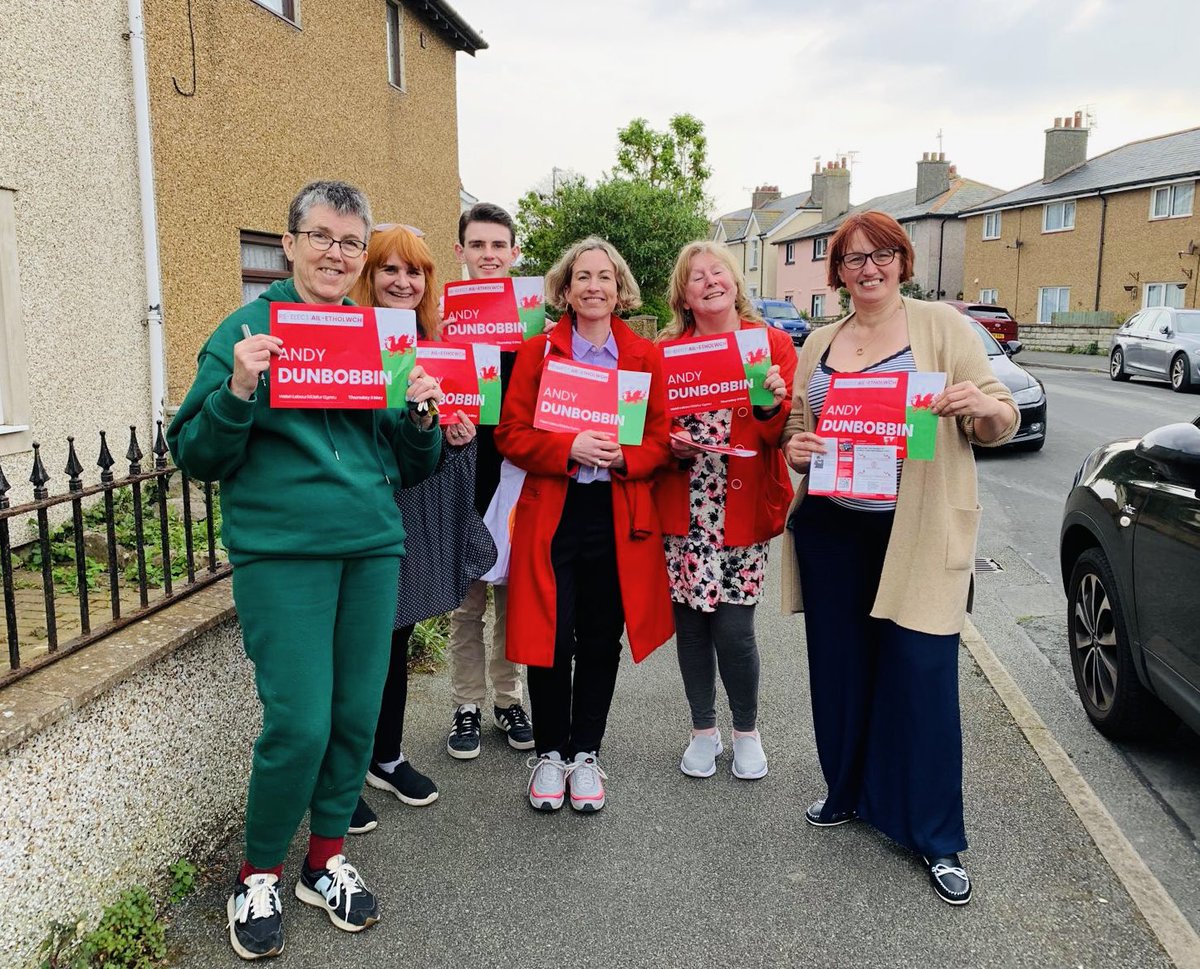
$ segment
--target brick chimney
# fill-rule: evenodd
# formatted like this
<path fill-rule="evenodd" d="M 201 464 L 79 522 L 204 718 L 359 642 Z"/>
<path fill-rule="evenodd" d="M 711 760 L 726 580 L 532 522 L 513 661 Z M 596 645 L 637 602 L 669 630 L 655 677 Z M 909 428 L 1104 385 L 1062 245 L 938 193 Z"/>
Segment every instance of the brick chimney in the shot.
<path fill-rule="evenodd" d="M 1056 117 L 1052 128 L 1046 129 L 1043 183 L 1048 183 L 1083 164 L 1087 159 L 1087 148 L 1088 130 L 1083 124 L 1082 112 L 1076 111 L 1073 116 Z"/>
<path fill-rule="evenodd" d="M 946 193 L 949 189 L 951 165 L 946 160 L 943 152 L 926 152 L 917 164 L 917 181 L 915 203 L 919 205 Z"/>
<path fill-rule="evenodd" d="M 824 222 L 844 215 L 849 209 L 850 174 L 846 166 L 846 160 L 843 156 L 837 163 L 829 162 L 820 176 L 814 174 L 814 185 L 819 176 L 822 180 L 822 191 L 820 200 L 822 208 L 821 219 Z"/>
<path fill-rule="evenodd" d="M 811 202 L 817 205 L 822 205 L 824 194 L 825 177 L 822 171 L 820 160 L 816 159 L 814 162 L 814 171 L 812 175 L 811 186 Z"/>
<path fill-rule="evenodd" d="M 782 193 L 777 185 L 761 185 L 752 192 L 752 199 L 751 208 L 755 210 L 762 208 L 765 204 L 780 198 Z"/>

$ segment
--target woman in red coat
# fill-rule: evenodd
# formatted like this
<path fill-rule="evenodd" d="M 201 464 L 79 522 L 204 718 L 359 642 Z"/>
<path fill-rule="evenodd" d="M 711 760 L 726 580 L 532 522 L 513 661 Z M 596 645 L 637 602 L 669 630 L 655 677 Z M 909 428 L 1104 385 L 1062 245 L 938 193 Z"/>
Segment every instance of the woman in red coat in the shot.
<path fill-rule="evenodd" d="M 561 808 L 569 783 L 571 807 L 584 812 L 604 807 L 603 773 L 597 761 L 617 676 L 622 632 L 626 627 L 635 663 L 671 637 L 673 628 L 661 532 L 651 493 L 650 478 L 669 460 L 663 379 L 658 351 L 613 314 L 640 306 L 640 292 L 623 258 L 609 242 L 591 236 L 573 245 L 546 276 L 547 303 L 567 307 L 567 313 L 547 335 L 528 340 L 519 351 L 495 440 L 502 455 L 528 473 L 515 509 L 509 582 L 507 655 L 513 662 L 527 664 L 536 753 L 529 788 L 530 804 L 541 811 Z M 648 371 L 652 376 L 642 445 L 618 445 L 615 435 L 596 431 L 558 433 L 533 428 L 534 410 L 545 360 L 554 357 L 612 369 Z"/>
<path fill-rule="evenodd" d="M 718 667 L 732 713 L 733 775 L 750 781 L 767 775 L 768 765 L 756 724 L 760 663 L 754 628 L 754 610 L 765 585 L 768 541 L 782 532 L 793 489 L 778 444 L 791 407 L 791 392 L 797 357 L 789 337 L 778 329 L 766 328 L 772 364 L 763 385 L 774 394 L 775 404 L 766 408 L 745 404 L 679 417 L 672 431 L 698 446 L 670 438 L 675 463 L 659 473 L 654 490 L 664 532 L 675 619 L 678 660 L 692 717 L 692 734 L 679 766 L 686 775 L 712 777 L 723 746 L 716 722 L 716 672 Z M 713 242 L 695 242 L 682 248 L 672 275 L 669 299 L 675 319 L 660 338 L 709 337 L 764 325 L 746 295 L 743 278 L 726 248 Z M 751 456 L 728 456 L 700 446 L 736 446 L 755 453 Z"/>

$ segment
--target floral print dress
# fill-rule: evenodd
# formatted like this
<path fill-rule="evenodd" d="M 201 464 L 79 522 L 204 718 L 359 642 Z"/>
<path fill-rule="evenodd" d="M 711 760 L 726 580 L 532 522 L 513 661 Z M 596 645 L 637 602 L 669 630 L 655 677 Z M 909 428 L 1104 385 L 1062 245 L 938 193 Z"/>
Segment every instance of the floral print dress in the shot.
<path fill-rule="evenodd" d="M 765 583 L 768 543 L 726 547 L 724 540 L 728 456 L 702 451 L 694 460 L 690 472 L 690 522 L 687 536 L 665 535 L 664 539 L 672 601 L 703 612 L 713 612 L 720 603 L 751 605 L 758 601 Z M 676 422 L 698 443 L 729 446 L 733 410 L 723 409 L 676 418 Z"/>

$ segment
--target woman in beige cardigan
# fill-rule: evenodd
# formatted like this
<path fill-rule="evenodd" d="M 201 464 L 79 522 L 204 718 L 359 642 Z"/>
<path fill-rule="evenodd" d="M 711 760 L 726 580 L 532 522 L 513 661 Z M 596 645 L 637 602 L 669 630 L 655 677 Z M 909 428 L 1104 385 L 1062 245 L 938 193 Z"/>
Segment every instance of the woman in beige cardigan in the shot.
<path fill-rule="evenodd" d="M 806 476 L 813 456 L 826 452 L 821 438 L 814 434 L 833 372 L 944 371 L 947 388 L 934 399 L 931 410 L 939 416 L 933 461 L 897 461 L 898 491 L 890 500 L 807 495 L 807 478 L 802 482 L 789 520 L 797 558 L 785 557 L 785 606 L 800 612 L 802 587 L 816 743 L 828 794 L 808 807 L 805 818 L 816 827 L 832 826 L 860 818 L 922 856 L 936 893 L 950 904 L 966 904 L 972 885 L 957 853 L 967 847 L 961 787 L 962 762 L 957 667 L 958 643 L 970 592 L 979 510 L 972 445 L 995 446 L 1013 437 L 1020 417 L 1008 391 L 994 376 L 979 340 L 964 317 L 946 305 L 901 298 L 898 287 L 912 275 L 913 251 L 904 228 L 882 212 L 850 215 L 831 239 L 827 252 L 829 286 L 848 288 L 856 309 L 848 318 L 818 330 L 806 341 L 797 365 L 792 412 L 781 440 L 790 467 Z"/>

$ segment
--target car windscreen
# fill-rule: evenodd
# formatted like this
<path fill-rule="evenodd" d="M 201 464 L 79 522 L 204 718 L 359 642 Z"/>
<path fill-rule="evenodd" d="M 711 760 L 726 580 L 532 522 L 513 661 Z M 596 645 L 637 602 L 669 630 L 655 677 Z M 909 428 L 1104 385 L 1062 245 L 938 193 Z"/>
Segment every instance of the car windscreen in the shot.
<path fill-rule="evenodd" d="M 1175 320 L 1178 332 L 1193 335 L 1200 335 L 1200 311 L 1185 311 L 1175 313 Z"/>
<path fill-rule="evenodd" d="M 785 319 L 796 320 L 801 318 L 798 311 L 792 304 L 784 303 L 782 304 L 764 305 L 762 309 L 762 315 L 767 319 Z"/>
<path fill-rule="evenodd" d="M 986 354 L 990 357 L 1004 354 L 1003 350 L 994 338 L 981 324 L 974 320 L 970 320 L 972 327 L 982 344 Z"/>
<path fill-rule="evenodd" d="M 1012 318 L 1005 309 L 996 307 L 970 306 L 967 311 L 971 316 L 981 319 L 993 319 L 1007 321 L 1011 320 Z"/>

